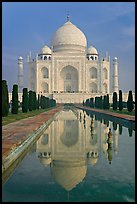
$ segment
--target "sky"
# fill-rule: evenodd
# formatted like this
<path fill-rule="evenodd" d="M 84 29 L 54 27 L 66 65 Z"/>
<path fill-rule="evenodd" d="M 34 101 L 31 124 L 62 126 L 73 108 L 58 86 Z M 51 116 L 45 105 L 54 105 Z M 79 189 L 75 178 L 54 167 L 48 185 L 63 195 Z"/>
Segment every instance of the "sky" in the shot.
<path fill-rule="evenodd" d="M 78 27 L 86 35 L 88 46 L 93 45 L 98 51 L 99 55 L 105 56 L 107 51 L 110 56 L 111 62 L 111 69 L 110 74 L 111 86 L 112 88 L 112 80 L 113 68 L 112 61 L 114 57 L 118 58 L 119 89 L 120 89 L 125 93 L 130 90 L 135 91 L 135 2 L 3 2 L 2 5 L 2 78 L 7 81 L 9 91 L 12 91 L 13 84 L 18 83 L 18 57 L 22 56 L 24 60 L 24 87 L 27 87 L 27 56 L 31 49 L 32 57 L 35 59 L 36 53 L 40 53 L 41 49 L 44 45 L 50 46 L 51 39 L 55 31 L 66 22 L 68 11 L 70 16 L 70 21 Z"/>

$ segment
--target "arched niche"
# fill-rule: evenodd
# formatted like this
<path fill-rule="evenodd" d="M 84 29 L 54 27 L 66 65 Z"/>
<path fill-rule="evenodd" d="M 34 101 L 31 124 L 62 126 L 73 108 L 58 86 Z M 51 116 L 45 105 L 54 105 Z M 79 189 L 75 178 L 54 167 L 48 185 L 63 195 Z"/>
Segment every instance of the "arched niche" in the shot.
<path fill-rule="evenodd" d="M 105 68 L 103 68 L 103 79 L 108 79 L 108 70 Z"/>
<path fill-rule="evenodd" d="M 49 78 L 49 72 L 48 68 L 44 67 L 41 69 L 42 74 L 42 78 Z"/>
<path fill-rule="evenodd" d="M 72 66 L 69 65 L 63 68 L 62 69 L 60 73 L 60 83 L 59 81 L 60 86 L 59 91 L 68 92 L 66 93 L 71 93 L 78 92 L 78 73 L 77 69 Z"/>
<path fill-rule="evenodd" d="M 93 67 L 92 68 L 91 67 L 89 71 L 90 73 L 90 78 L 93 79 L 97 79 L 97 68 Z"/>
<path fill-rule="evenodd" d="M 91 93 L 97 93 L 97 84 L 94 82 L 93 82 L 89 84 L 89 89 Z"/>

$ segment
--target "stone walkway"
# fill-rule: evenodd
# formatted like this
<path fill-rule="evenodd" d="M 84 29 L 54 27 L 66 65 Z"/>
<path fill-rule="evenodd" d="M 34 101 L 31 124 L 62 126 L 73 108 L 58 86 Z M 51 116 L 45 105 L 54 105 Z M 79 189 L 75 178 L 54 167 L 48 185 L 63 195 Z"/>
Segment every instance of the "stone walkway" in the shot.
<path fill-rule="evenodd" d="M 77 107 L 81 109 L 81 108 L 87 110 L 92 110 L 92 111 L 101 113 L 112 116 L 119 118 L 125 119 L 130 121 L 135 122 L 135 116 L 134 116 L 123 114 L 116 113 L 103 110 L 99 109 L 96 109 L 87 107 L 79 106 L 75 106 Z"/>
<path fill-rule="evenodd" d="M 60 106 L 58 107 L 45 112 L 41 113 L 38 115 L 20 120 L 16 122 L 14 122 L 4 126 L 2 126 L 2 160 L 4 160 L 11 152 L 14 148 L 18 146 L 26 140 L 32 133 L 36 131 L 42 126 L 53 116 L 59 111 L 61 110 L 63 106 Z"/>

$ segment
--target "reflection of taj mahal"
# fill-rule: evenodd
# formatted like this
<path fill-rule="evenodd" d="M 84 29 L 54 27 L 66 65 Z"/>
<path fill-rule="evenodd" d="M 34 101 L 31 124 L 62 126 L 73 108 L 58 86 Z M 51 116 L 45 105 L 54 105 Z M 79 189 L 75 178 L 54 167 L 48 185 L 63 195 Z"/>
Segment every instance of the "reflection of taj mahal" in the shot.
<path fill-rule="evenodd" d="M 104 124 L 97 120 L 93 119 L 93 123 L 91 124 L 91 117 L 86 115 L 86 123 L 84 126 L 83 119 L 84 114 L 83 111 L 79 111 L 77 117 L 74 112 L 70 111 L 62 111 L 45 131 L 42 135 L 37 142 L 36 153 L 37 151 L 37 156 L 42 164 L 46 166 L 50 164 L 52 176 L 55 180 L 59 184 L 68 191 L 72 189 L 84 179 L 86 175 L 87 169 L 87 164 L 94 165 L 98 162 L 98 158 L 100 154 L 104 154 L 106 160 L 112 160 L 112 152 L 111 148 L 108 153 L 107 139 L 108 127 Z M 113 134 L 114 138 L 113 139 L 113 149 L 116 154 L 118 150 L 118 131 L 116 130 Z M 79 120 L 79 116 L 80 112 L 82 116 L 82 120 Z"/>
<path fill-rule="evenodd" d="M 69 21 L 69 16 L 66 23 L 62 26 L 58 28 L 54 34 L 52 39 L 50 48 L 46 45 L 42 48 L 40 54 L 36 54 L 36 59 L 32 59 L 31 51 L 27 59 L 28 65 L 28 89 L 34 91 L 38 94 L 41 94 L 56 99 L 58 103 L 70 102 L 71 103 L 82 103 L 85 99 L 99 95 L 103 95 L 110 92 L 110 58 L 107 53 L 105 57 L 99 56 L 98 52 L 95 47 L 91 46 L 87 49 L 87 40 L 84 33 L 76 26 Z M 116 91 L 118 94 L 118 64 L 116 56 L 113 61 L 113 91 Z M 18 78 L 19 84 L 19 90 L 21 91 L 23 84 L 22 78 L 23 60 L 20 56 L 18 60 L 19 70 Z"/>

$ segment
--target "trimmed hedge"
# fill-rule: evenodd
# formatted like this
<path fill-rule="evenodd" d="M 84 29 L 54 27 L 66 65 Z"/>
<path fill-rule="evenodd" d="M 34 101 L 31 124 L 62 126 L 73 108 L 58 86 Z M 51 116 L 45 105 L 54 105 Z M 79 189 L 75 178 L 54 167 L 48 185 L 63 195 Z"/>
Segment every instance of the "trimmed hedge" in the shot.
<path fill-rule="evenodd" d="M 2 117 L 4 117 L 8 116 L 9 110 L 9 103 L 8 92 L 8 88 L 6 80 L 2 80 Z"/>
<path fill-rule="evenodd" d="M 11 110 L 12 114 L 18 114 L 18 85 L 16 84 L 13 85 L 12 96 L 12 109 Z"/>
<path fill-rule="evenodd" d="M 23 92 L 22 101 L 22 111 L 23 113 L 28 112 L 28 99 L 29 101 L 28 94 L 28 89 L 27 88 L 23 88 Z"/>

